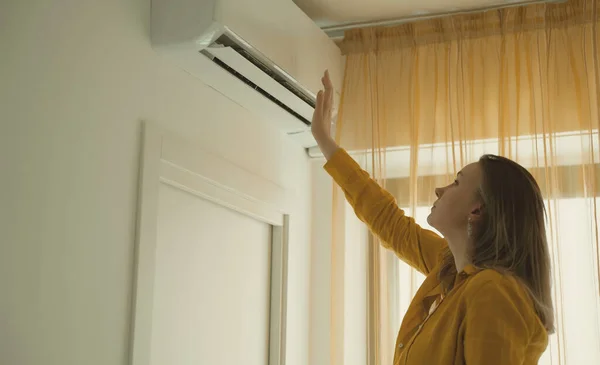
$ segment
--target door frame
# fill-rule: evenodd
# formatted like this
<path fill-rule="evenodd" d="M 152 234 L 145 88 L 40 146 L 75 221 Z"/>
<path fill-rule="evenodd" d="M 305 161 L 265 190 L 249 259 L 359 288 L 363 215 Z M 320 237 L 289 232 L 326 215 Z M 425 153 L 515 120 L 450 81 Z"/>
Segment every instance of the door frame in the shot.
<path fill-rule="evenodd" d="M 155 255 L 157 240 L 157 227 L 159 188 L 161 182 L 271 225 L 272 229 L 270 272 L 270 305 L 269 322 L 268 365 L 285 365 L 286 333 L 289 223 L 290 218 L 286 211 L 286 194 L 285 189 L 222 158 L 209 153 L 190 142 L 150 123 L 143 123 L 137 215 L 130 354 L 130 365 L 146 365 L 150 363 L 154 289 Z"/>

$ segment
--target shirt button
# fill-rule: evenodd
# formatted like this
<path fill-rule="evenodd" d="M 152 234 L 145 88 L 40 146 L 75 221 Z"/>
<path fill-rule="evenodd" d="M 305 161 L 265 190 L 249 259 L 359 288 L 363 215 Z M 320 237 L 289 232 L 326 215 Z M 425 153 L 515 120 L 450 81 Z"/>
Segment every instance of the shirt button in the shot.
<path fill-rule="evenodd" d="M 399 349 L 402 349 L 404 346 L 403 342 L 402 344 L 401 342 L 398 346 Z"/>

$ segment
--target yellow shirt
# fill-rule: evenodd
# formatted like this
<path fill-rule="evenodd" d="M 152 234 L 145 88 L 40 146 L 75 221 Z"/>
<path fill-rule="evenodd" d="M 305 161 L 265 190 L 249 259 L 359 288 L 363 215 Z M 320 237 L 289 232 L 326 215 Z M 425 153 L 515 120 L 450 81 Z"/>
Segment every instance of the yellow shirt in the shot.
<path fill-rule="evenodd" d="M 385 247 L 392 250 L 404 261 L 427 276 L 424 282 L 417 292 L 406 313 L 397 336 L 394 365 L 447 365 L 456 364 L 479 365 L 535 365 L 548 344 L 547 332 L 535 312 L 532 301 L 526 291 L 513 277 L 502 274 L 494 270 L 481 270 L 469 265 L 457 275 L 453 289 L 443 297 L 439 279 L 439 254 L 447 245 L 446 241 L 433 232 L 420 227 L 398 207 L 393 196 L 380 187 L 344 150 L 340 148 L 324 167 L 342 189 L 357 215 L 376 234 L 380 237 Z"/>

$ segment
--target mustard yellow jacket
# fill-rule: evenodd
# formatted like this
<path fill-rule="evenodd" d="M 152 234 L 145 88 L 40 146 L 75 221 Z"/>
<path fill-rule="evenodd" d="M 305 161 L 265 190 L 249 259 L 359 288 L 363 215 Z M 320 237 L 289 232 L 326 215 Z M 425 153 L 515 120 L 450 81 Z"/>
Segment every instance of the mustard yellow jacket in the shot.
<path fill-rule="evenodd" d="M 440 252 L 446 247 L 446 241 L 433 232 L 420 227 L 398 207 L 393 196 L 380 187 L 344 150 L 340 148 L 325 165 L 325 169 L 342 189 L 357 215 L 376 234 L 380 237 L 385 247 L 392 250 L 404 261 L 427 276 L 411 303 L 401 325 L 397 338 L 393 365 L 447 365 L 456 364 L 479 365 L 536 365 L 548 342 L 547 332 L 535 312 L 532 301 L 522 286 L 513 278 L 492 270 L 481 270 L 469 265 L 457 275 L 453 289 L 443 297 L 438 277 Z M 434 310 L 430 313 L 435 302 Z"/>

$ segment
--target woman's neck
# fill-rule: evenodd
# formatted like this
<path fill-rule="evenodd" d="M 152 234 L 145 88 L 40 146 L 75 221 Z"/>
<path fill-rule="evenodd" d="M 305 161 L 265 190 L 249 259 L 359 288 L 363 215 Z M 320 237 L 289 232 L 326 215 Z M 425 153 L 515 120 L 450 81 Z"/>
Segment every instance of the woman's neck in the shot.
<path fill-rule="evenodd" d="M 468 240 L 464 237 L 459 237 L 451 240 L 447 238 L 448 244 L 454 258 L 456 269 L 458 273 L 462 272 L 465 267 L 471 263 L 468 253 Z M 459 244 L 453 244 L 459 241 Z"/>
<path fill-rule="evenodd" d="M 467 255 L 454 255 L 455 265 L 456 265 L 457 273 L 459 273 L 463 271 L 465 267 L 471 263 L 470 260 L 468 260 L 465 256 Z"/>

